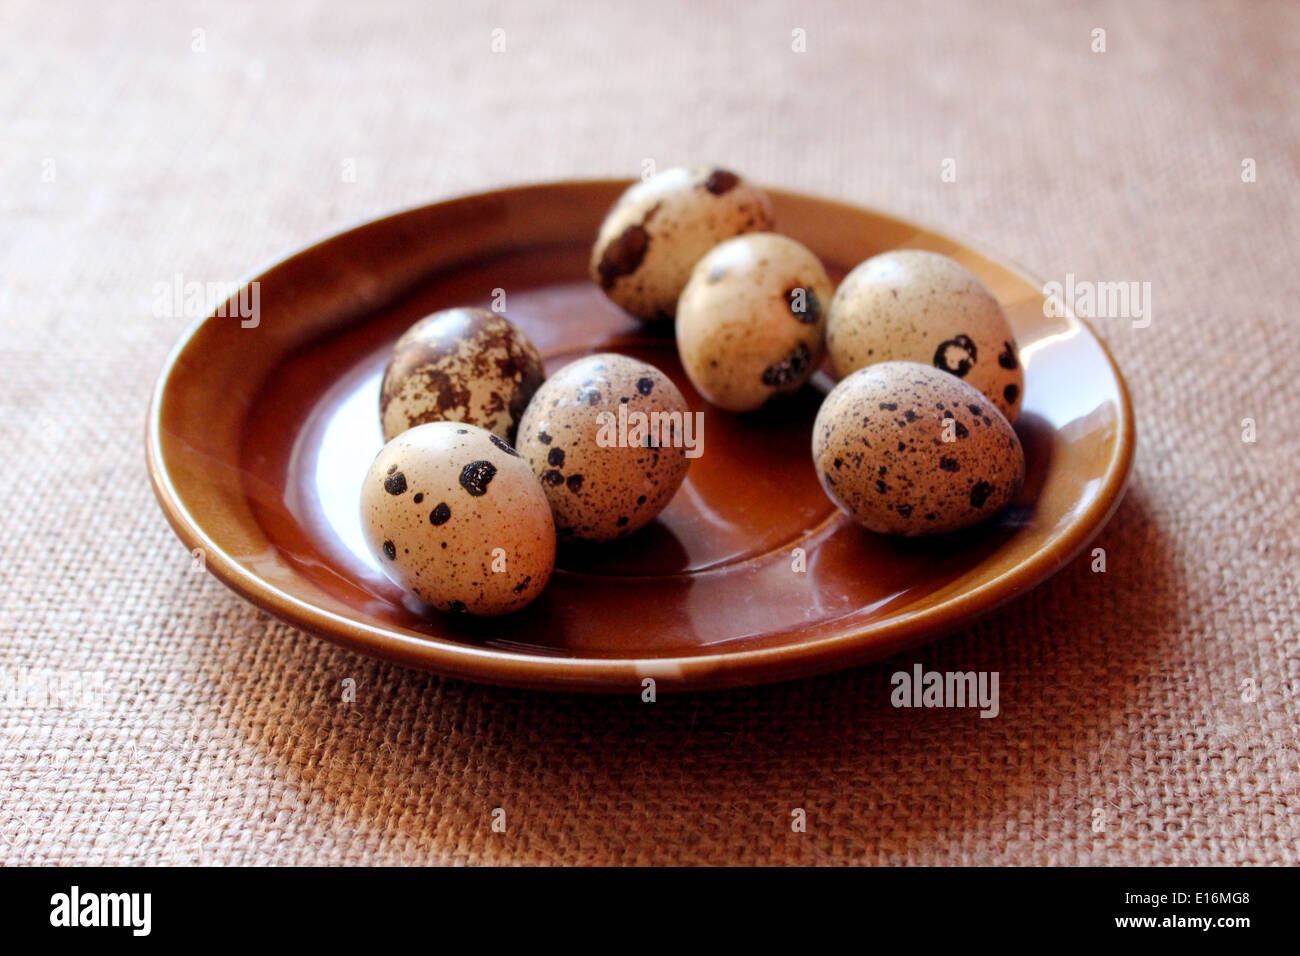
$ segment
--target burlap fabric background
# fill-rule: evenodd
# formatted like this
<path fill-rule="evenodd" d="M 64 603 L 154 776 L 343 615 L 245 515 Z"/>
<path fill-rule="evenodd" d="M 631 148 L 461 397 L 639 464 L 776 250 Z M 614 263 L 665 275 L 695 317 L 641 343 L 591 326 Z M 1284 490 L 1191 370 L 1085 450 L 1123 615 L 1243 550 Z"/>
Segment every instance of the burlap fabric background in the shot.
<path fill-rule="evenodd" d="M 8 676 L 102 674 L 94 707 L 10 697 L 0 709 L 0 855 L 6 863 L 1296 863 L 1300 833 L 1300 621 L 1296 251 L 1300 208 L 1300 5 L 1002 5 L 690 3 L 482 6 L 296 3 L 100 5 L 7 4 L 0 16 L 0 273 L 2 453 L 0 664 Z M 1097 319 L 1132 388 L 1141 440 L 1132 490 L 1102 537 L 1108 571 L 1093 574 L 1086 557 L 978 627 L 891 662 L 800 683 L 657 702 L 545 695 L 452 683 L 361 658 L 279 625 L 200 572 L 164 522 L 147 483 L 141 437 L 148 395 L 164 357 L 190 317 L 153 310 L 156 282 L 226 280 L 369 216 L 479 188 L 552 178 L 638 174 L 643 159 L 722 161 L 762 181 L 881 207 L 970 237 L 1043 277 L 1151 282 L 1153 323 Z M 888 675 L 917 661 L 930 668 L 999 670 L 1002 714 L 892 709 Z M 338 701 L 342 678 L 357 680 L 356 703 Z M 791 809 L 806 809 L 807 833 L 791 832 Z M 1242 419 L 1256 420 L 1257 442 L 1242 441 Z M 956 183 L 940 180 L 944 159 L 955 159 Z M 1091 51 L 1096 27 L 1106 29 L 1106 53 Z M 491 831 L 495 807 L 506 811 L 506 832 Z M 1254 158 L 1258 182 L 1243 182 L 1244 159 Z"/>

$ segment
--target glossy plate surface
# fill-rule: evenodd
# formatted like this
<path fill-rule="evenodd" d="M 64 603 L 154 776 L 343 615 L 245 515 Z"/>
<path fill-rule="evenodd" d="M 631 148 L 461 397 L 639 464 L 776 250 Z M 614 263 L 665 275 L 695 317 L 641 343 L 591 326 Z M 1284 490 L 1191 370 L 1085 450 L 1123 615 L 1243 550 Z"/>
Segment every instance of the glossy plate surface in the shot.
<path fill-rule="evenodd" d="M 670 330 L 648 330 L 610 304 L 586 277 L 586 262 L 599 222 L 626 182 L 574 182 L 515 188 L 430 205 L 378 220 L 313 246 L 257 276 L 258 320 L 212 316 L 192 327 L 170 357 L 154 395 L 146 436 L 151 477 L 164 511 L 186 545 L 203 550 L 206 567 L 235 591 L 291 623 L 356 650 L 462 678 L 532 687 L 608 691 L 637 690 L 648 675 L 664 690 L 729 686 L 795 677 L 883 657 L 955 629 L 1044 579 L 1077 553 L 1109 518 L 1124 490 L 1134 451 L 1133 417 L 1122 377 L 1092 331 L 1074 317 L 1045 317 L 1040 287 L 1018 272 L 931 231 L 842 203 L 773 191 L 779 229 L 819 253 L 835 281 L 860 260 L 892 248 L 925 248 L 951 255 L 980 275 L 1004 305 L 1020 346 L 1025 373 L 1023 412 L 1017 428 L 1027 453 L 1028 478 L 1015 504 L 991 522 L 961 534 L 926 540 L 893 540 L 863 531 L 837 512 L 819 488 L 810 455 L 811 422 L 830 381 L 822 372 L 803 392 L 777 407 L 743 417 L 713 410 L 692 390 L 677 361 Z M 506 618 L 422 617 L 380 572 L 361 541 L 358 507 L 360 481 L 381 444 L 377 407 L 379 380 L 389 347 L 406 327 L 428 312 L 455 305 L 487 305 L 503 290 L 507 314 L 539 346 L 549 372 L 585 353 L 616 350 L 650 361 L 671 376 L 704 419 L 703 451 L 670 507 L 651 526 L 615 545 L 562 548 L 550 587 L 532 606 Z"/>

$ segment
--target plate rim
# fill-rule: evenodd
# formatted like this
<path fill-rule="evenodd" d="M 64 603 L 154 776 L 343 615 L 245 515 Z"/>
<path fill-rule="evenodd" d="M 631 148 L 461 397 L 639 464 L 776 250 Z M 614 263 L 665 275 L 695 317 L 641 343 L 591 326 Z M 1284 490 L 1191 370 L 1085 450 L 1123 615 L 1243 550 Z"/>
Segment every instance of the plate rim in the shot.
<path fill-rule="evenodd" d="M 411 632 L 410 636 L 343 616 L 279 589 L 242 565 L 215 543 L 186 505 L 164 463 L 162 421 L 167 390 L 185 352 L 216 310 L 189 323 L 167 355 L 151 393 L 146 425 L 146 458 L 153 491 L 173 531 L 190 550 L 204 549 L 204 568 L 239 596 L 290 625 L 357 652 L 458 679 L 533 689 L 616 693 L 642 690 L 645 678 L 654 678 L 657 691 L 720 689 L 796 679 L 886 658 L 972 623 L 1057 573 L 1101 531 L 1119 506 L 1130 479 L 1136 451 L 1136 426 L 1128 385 L 1106 341 L 1066 303 L 1064 319 L 1087 332 L 1106 360 L 1120 397 L 1116 444 L 1097 496 L 1043 549 L 979 586 L 960 592 L 922 610 L 908 612 L 838 634 L 785 645 L 656 658 L 544 655 L 457 643 Z M 636 180 L 616 179 L 567 179 L 523 183 L 417 203 L 363 220 L 248 272 L 232 286 L 238 291 L 277 267 L 315 252 L 322 246 L 412 212 L 449 204 L 479 202 L 547 188 L 624 188 Z M 853 208 L 897 226 L 944 238 L 995 263 L 1037 289 L 1044 284 L 1017 262 L 994 254 L 952 232 L 846 200 L 764 186 L 770 194 Z"/>

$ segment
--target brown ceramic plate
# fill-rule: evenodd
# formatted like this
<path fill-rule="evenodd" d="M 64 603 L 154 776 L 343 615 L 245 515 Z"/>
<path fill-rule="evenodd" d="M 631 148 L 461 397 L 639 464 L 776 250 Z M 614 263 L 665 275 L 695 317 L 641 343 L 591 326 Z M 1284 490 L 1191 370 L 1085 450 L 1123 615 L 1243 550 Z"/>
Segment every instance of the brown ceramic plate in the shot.
<path fill-rule="evenodd" d="M 238 593 L 290 623 L 356 650 L 449 675 L 488 682 L 555 689 L 639 691 L 646 676 L 664 690 L 751 684 L 820 672 L 886 656 L 956 629 L 1044 580 L 1082 549 L 1113 512 L 1123 492 L 1135 448 L 1133 417 L 1124 382 L 1104 346 L 1081 320 L 1045 317 L 1039 283 L 952 240 L 893 218 L 841 203 L 774 191 L 779 228 L 819 253 L 836 281 L 857 262 L 887 249 L 910 247 L 943 251 L 978 273 L 1004 304 L 1018 340 L 1025 371 L 1024 405 L 1018 427 L 1028 458 L 1028 478 L 1018 499 L 1002 515 L 971 531 L 932 540 L 898 540 L 866 533 L 837 512 L 820 489 L 810 456 L 810 424 L 830 380 L 822 373 L 796 398 L 765 412 L 740 417 L 711 409 L 693 392 L 678 363 L 670 331 L 647 330 L 611 305 L 585 276 L 588 251 L 602 216 L 628 183 L 593 181 L 512 188 L 425 206 L 372 222 L 313 246 L 257 276 L 259 321 L 213 316 L 192 327 L 167 361 L 150 409 L 147 440 L 151 478 L 166 515 L 188 548 L 201 549 L 208 569 Z M 663 369 L 706 416 L 703 449 L 680 492 L 655 524 L 611 546 L 563 549 L 548 590 L 530 607 L 507 618 L 422 617 L 367 555 L 359 527 L 359 486 L 368 463 L 381 446 L 376 395 L 388 348 L 406 327 L 432 310 L 462 304 L 488 305 L 496 289 L 506 292 L 506 312 L 542 350 L 549 371 L 589 352 L 612 350 L 639 356 Z"/>

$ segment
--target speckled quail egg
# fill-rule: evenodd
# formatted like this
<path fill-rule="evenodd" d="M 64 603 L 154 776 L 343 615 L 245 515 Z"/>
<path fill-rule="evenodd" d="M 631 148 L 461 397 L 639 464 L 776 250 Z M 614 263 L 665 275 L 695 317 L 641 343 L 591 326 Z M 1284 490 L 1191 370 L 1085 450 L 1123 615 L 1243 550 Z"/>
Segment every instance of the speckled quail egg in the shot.
<path fill-rule="evenodd" d="M 362 527 L 367 544 L 387 576 L 419 600 L 440 610 L 491 616 L 515 611 L 535 599 L 545 587 L 554 567 L 556 539 L 550 505 L 530 468 L 508 443 L 483 428 L 464 423 L 434 422 L 406 430 L 387 444 L 371 464 L 363 485 L 361 500 Z"/>
<path fill-rule="evenodd" d="M 724 410 L 743 412 L 759 408 L 774 394 L 794 392 L 804 384 L 822 358 L 824 346 L 824 309 L 834 290 L 822 264 L 812 252 L 794 240 L 772 233 L 753 233 L 727 240 L 715 247 L 696 265 L 679 301 L 676 320 L 676 335 L 680 359 L 690 380 L 705 399 Z"/>
<path fill-rule="evenodd" d="M 380 416 L 385 441 L 416 425 L 437 421 L 459 421 L 480 426 L 511 442 L 521 414 L 545 376 L 539 353 L 525 335 L 500 314 L 478 308 L 453 308 L 429 315 L 412 326 L 396 343 L 381 383 Z"/>
<path fill-rule="evenodd" d="M 667 169 L 625 190 L 602 224 L 591 258 L 590 274 L 610 299 L 633 315 L 646 320 L 669 320 L 674 316 L 678 298 L 697 261 L 713 246 L 725 239 L 747 232 L 770 230 L 773 225 L 772 206 L 765 192 L 730 171 L 710 167 L 678 168 Z"/>
<path fill-rule="evenodd" d="M 678 388 L 656 367 L 623 355 L 608 353 L 584 357 L 555 372 L 537 392 L 519 424 L 518 450 L 539 479 L 553 510 L 558 534 L 563 539 L 606 541 L 625 536 L 647 524 L 668 504 L 686 476 L 691 457 L 697 457 L 702 438 Z"/>
<path fill-rule="evenodd" d="M 823 402 L 814 424 L 813 454 L 820 481 L 830 498 L 871 531 L 910 536 L 949 532 L 970 526 L 1001 510 L 1017 493 L 1025 475 L 1025 459 L 1020 442 L 1010 423 L 981 392 L 950 374 L 917 362 L 886 362 L 856 371 L 838 383 Z"/>
<path fill-rule="evenodd" d="M 984 393 L 1013 424 L 1018 417 L 1023 389 L 1023 376 L 1012 331 L 1000 304 L 983 282 L 964 266 L 941 254 L 919 250 L 896 250 L 872 257 L 854 268 L 843 280 L 830 303 L 827 318 L 827 349 L 835 374 L 841 378 L 872 363 L 897 360 L 922 362 L 957 376 Z"/>

